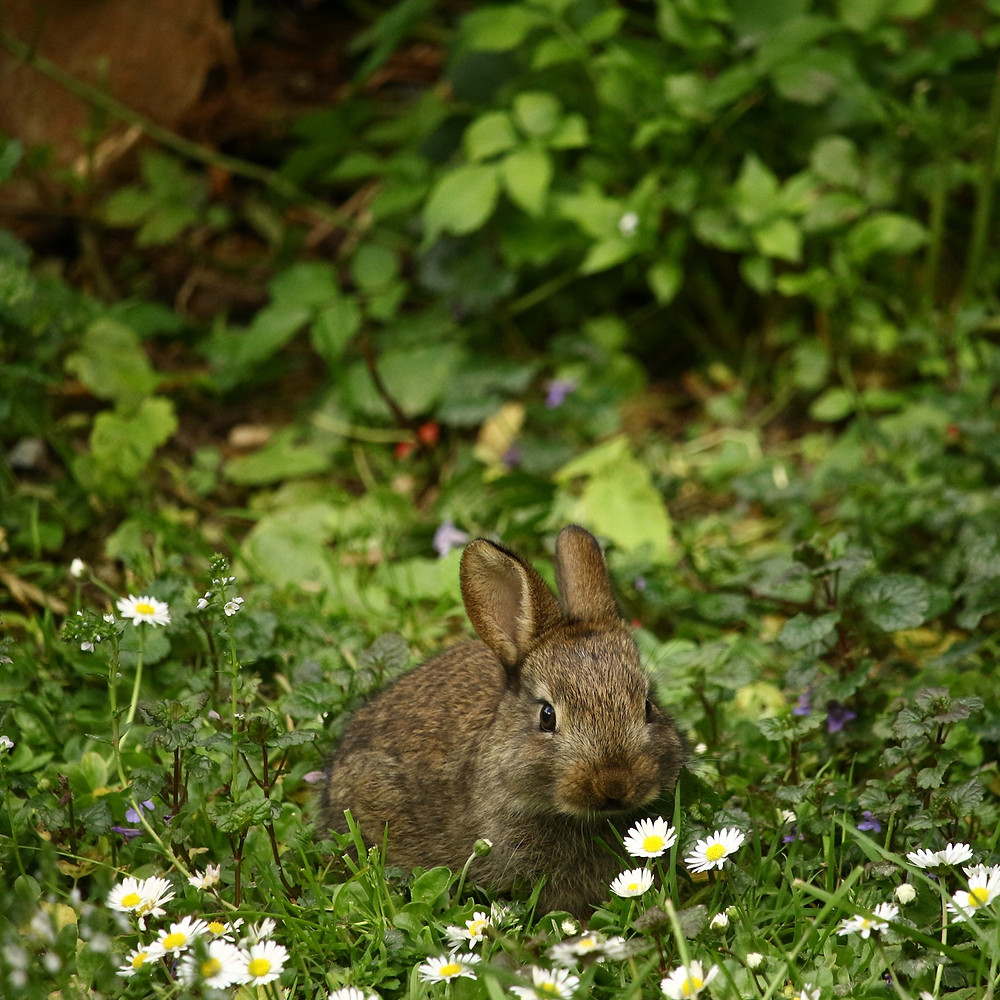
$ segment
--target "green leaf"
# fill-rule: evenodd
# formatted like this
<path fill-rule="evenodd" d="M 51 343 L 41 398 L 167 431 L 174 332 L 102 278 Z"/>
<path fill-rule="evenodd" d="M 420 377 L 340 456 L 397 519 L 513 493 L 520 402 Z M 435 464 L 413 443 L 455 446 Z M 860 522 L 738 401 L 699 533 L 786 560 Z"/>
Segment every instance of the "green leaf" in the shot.
<path fill-rule="evenodd" d="M 401 269 L 398 255 L 387 247 L 371 243 L 365 243 L 360 246 L 351 260 L 350 269 L 352 278 L 358 288 L 370 293 L 383 289 L 395 279 Z"/>
<path fill-rule="evenodd" d="M 647 273 L 647 281 L 659 304 L 665 305 L 673 301 L 683 282 L 683 269 L 679 261 L 669 259 L 658 261 L 650 267 Z"/>
<path fill-rule="evenodd" d="M 762 224 L 774 215 L 780 208 L 779 185 L 776 175 L 755 155 L 749 153 L 744 160 L 732 191 L 734 211 L 739 219 L 747 226 L 754 227 Z"/>
<path fill-rule="evenodd" d="M 230 363 L 243 366 L 257 364 L 271 357 L 291 340 L 305 325 L 310 319 L 311 309 L 306 305 L 294 306 L 285 303 L 272 303 L 258 311 L 250 325 L 235 343 Z"/>
<path fill-rule="evenodd" d="M 544 150 L 526 147 L 508 154 L 502 162 L 501 171 L 506 191 L 512 200 L 528 214 L 534 216 L 540 215 L 544 208 L 553 173 L 552 160 Z"/>
<path fill-rule="evenodd" d="M 549 148 L 556 149 L 565 149 L 582 148 L 588 145 L 590 141 L 589 129 L 585 117 L 576 113 L 565 116 L 552 134 L 547 138 L 546 143 Z"/>
<path fill-rule="evenodd" d="M 467 127 L 463 136 L 463 148 L 468 160 L 475 162 L 482 161 L 514 148 L 520 141 L 510 116 L 506 111 L 492 111 L 478 117 Z"/>
<path fill-rule="evenodd" d="M 911 217 L 891 212 L 877 212 L 856 223 L 847 235 L 847 249 L 852 258 L 859 264 L 864 264 L 877 253 L 910 254 L 926 243 L 929 237 L 926 228 Z"/>
<path fill-rule="evenodd" d="M 843 387 L 831 387 L 825 391 L 813 401 L 809 408 L 809 414 L 813 419 L 825 422 L 838 422 L 853 413 L 856 405 L 854 395 L 847 389 Z"/>
<path fill-rule="evenodd" d="M 757 248 L 764 256 L 794 263 L 801 261 L 802 255 L 802 231 L 791 219 L 779 217 L 754 229 L 750 235 Z"/>
<path fill-rule="evenodd" d="M 273 303 L 289 308 L 316 307 L 340 293 L 331 264 L 315 261 L 297 263 L 283 270 L 270 282 L 269 289 Z"/>
<path fill-rule="evenodd" d="M 872 625 L 883 631 L 888 632 L 917 627 L 925 621 L 931 598 L 930 588 L 923 578 L 907 574 L 898 573 L 860 579 L 851 590 L 852 599 Z"/>
<path fill-rule="evenodd" d="M 223 475 L 231 481 L 243 485 L 263 485 L 288 479 L 306 477 L 324 472 L 331 466 L 330 457 L 323 451 L 311 445 L 296 443 L 297 431 L 293 428 L 286 428 L 275 434 L 266 446 L 251 454 L 234 457 L 224 466 Z"/>
<path fill-rule="evenodd" d="M 576 479 L 584 482 L 578 496 L 565 498 L 566 520 L 586 524 L 598 534 L 606 537 L 627 552 L 643 551 L 655 562 L 671 563 L 676 555 L 670 517 L 662 497 L 654 486 L 648 469 L 632 455 L 626 437 L 617 437 L 588 451 L 561 468 L 553 478 L 566 490 Z"/>
<path fill-rule="evenodd" d="M 810 153 L 810 165 L 814 173 L 822 180 L 830 184 L 853 189 L 857 188 L 861 180 L 861 171 L 857 148 L 851 140 L 841 136 L 828 136 L 819 140 Z"/>
<path fill-rule="evenodd" d="M 464 44 L 471 50 L 495 52 L 511 50 L 521 45 L 533 28 L 544 22 L 543 15 L 522 5 L 482 7 L 469 13 L 463 20 L 461 31 Z"/>
<path fill-rule="evenodd" d="M 108 317 L 101 317 L 90 324 L 84 333 L 79 351 L 72 354 L 66 359 L 66 368 L 75 374 L 98 398 L 118 401 L 132 406 L 155 391 L 159 378 L 152 367 L 136 333 L 124 324 Z"/>
<path fill-rule="evenodd" d="M 360 308 L 355 299 L 344 296 L 339 296 L 320 309 L 310 329 L 310 340 L 317 353 L 334 369 L 343 363 L 344 352 L 347 345 L 360 329 L 362 324 L 362 316 Z"/>
<path fill-rule="evenodd" d="M 483 164 L 462 165 L 443 176 L 432 189 L 422 213 L 427 242 L 432 242 L 443 232 L 462 235 L 476 231 L 487 221 L 494 211 L 499 193 L 498 171 L 494 166 Z"/>
<path fill-rule="evenodd" d="M 451 880 L 451 873 L 447 868 L 439 867 L 428 870 L 422 873 L 414 879 L 410 887 L 410 895 L 414 902 L 432 906 L 446 890 Z"/>
<path fill-rule="evenodd" d="M 839 612 L 831 612 L 817 616 L 813 616 L 802 613 L 796 615 L 787 621 L 778 636 L 778 643 L 789 651 L 798 651 L 813 646 L 829 648 L 836 636 L 836 628 L 842 618 Z"/>
<path fill-rule="evenodd" d="M 636 249 L 634 241 L 618 236 L 613 236 L 593 245 L 588 252 L 580 266 L 581 274 L 594 274 L 608 269 L 634 256 Z"/>
<path fill-rule="evenodd" d="M 514 97 L 513 108 L 514 118 L 525 134 L 531 137 L 544 137 L 552 134 L 562 120 L 562 106 L 558 98 L 547 92 L 524 92 Z"/>

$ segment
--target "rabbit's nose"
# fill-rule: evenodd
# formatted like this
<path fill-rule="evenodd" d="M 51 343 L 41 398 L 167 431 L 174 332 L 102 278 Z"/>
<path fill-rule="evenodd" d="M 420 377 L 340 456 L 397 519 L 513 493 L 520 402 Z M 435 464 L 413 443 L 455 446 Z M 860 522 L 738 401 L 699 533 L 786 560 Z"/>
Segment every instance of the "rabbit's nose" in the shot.
<path fill-rule="evenodd" d="M 636 784 L 633 776 L 625 770 L 616 768 L 610 768 L 597 772 L 594 777 L 593 786 L 593 797 L 596 806 L 603 810 L 613 810 L 626 808 L 633 803 L 636 795 Z"/>

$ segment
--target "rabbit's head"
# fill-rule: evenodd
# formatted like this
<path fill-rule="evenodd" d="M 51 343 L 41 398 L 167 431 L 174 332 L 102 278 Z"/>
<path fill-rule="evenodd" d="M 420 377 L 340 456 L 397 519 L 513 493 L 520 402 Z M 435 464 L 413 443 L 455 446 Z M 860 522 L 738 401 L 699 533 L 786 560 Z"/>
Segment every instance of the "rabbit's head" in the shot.
<path fill-rule="evenodd" d="M 671 719 L 657 706 L 630 631 L 618 613 L 599 544 L 585 529 L 570 525 L 557 538 L 555 566 L 561 604 L 534 569 L 497 544 L 481 539 L 470 543 L 463 556 L 461 574 L 463 596 L 472 625 L 504 666 L 505 688 L 495 714 L 489 747 L 484 748 L 479 764 L 512 813 L 589 819 L 611 812 L 634 811 L 672 788 L 684 759 L 683 744 Z"/>

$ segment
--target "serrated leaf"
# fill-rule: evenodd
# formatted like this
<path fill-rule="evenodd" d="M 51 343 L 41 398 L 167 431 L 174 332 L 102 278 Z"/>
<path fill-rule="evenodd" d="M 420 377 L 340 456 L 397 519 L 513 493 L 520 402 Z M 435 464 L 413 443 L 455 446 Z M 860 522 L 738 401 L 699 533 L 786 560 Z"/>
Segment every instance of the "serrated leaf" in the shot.
<path fill-rule="evenodd" d="M 797 651 L 818 644 L 828 647 L 835 638 L 837 626 L 842 618 L 839 612 L 831 612 L 817 616 L 813 616 L 802 613 L 796 615 L 787 621 L 778 637 L 778 641 L 786 650 Z"/>
<path fill-rule="evenodd" d="M 74 373 L 98 398 L 133 404 L 154 393 L 160 379 L 153 369 L 137 335 L 129 326 L 108 317 L 101 317 L 89 325 L 84 333 L 79 350 L 66 358 L 66 369 Z"/>
<path fill-rule="evenodd" d="M 867 620 L 878 629 L 887 632 L 916 627 L 925 621 L 931 598 L 930 588 L 922 578 L 907 574 L 889 574 L 859 580 L 852 589 L 851 596 Z"/>

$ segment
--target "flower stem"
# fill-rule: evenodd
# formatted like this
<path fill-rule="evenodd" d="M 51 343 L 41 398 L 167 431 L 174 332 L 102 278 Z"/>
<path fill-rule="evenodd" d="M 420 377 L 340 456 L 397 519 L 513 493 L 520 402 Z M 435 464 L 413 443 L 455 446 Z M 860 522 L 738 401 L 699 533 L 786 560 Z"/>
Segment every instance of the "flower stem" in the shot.
<path fill-rule="evenodd" d="M 136 666 L 136 670 L 131 699 L 129 709 L 126 718 L 126 725 L 131 725 L 134 719 L 136 709 L 139 696 L 142 675 L 146 635 L 145 629 L 139 626 L 139 649 Z"/>

